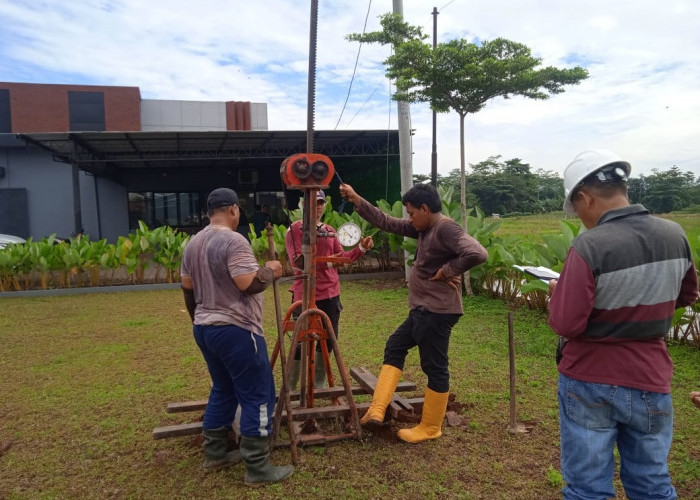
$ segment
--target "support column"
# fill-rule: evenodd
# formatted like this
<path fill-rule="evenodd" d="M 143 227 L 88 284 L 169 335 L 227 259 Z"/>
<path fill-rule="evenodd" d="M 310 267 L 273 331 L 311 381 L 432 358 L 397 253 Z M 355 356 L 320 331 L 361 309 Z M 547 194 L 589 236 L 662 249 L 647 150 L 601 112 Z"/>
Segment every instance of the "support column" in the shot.
<path fill-rule="evenodd" d="M 73 141 L 73 156 L 71 165 L 72 167 L 72 181 L 74 222 L 74 235 L 77 235 L 83 232 L 82 215 L 81 202 L 80 179 L 79 175 L 80 169 L 75 161 L 77 157 L 77 144 Z"/>

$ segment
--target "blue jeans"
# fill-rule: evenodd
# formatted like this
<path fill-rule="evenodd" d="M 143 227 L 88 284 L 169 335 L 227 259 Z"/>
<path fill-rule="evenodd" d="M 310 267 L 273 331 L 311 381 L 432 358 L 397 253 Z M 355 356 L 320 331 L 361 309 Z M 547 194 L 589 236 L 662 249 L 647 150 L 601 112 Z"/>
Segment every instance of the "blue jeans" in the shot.
<path fill-rule="evenodd" d="M 238 405 L 241 407 L 241 436 L 254 437 L 271 435 L 276 395 L 274 381 L 264 337 L 254 334 L 249 331 L 233 325 L 194 325 L 193 331 L 196 342 L 200 349 L 207 364 L 212 381 L 212 386 L 203 421 L 203 429 L 231 428 Z"/>
<path fill-rule="evenodd" d="M 614 498 L 616 494 L 612 483 L 615 466 L 613 450 L 616 443 L 620 456 L 620 475 L 626 494 L 630 500 L 677 499 L 676 492 L 670 481 L 667 463 L 673 432 L 673 413 L 671 395 L 640 390 L 619 386 L 578 381 L 560 374 L 558 393 L 560 413 L 562 475 L 567 484 L 562 491 L 565 499 L 588 500 Z"/>

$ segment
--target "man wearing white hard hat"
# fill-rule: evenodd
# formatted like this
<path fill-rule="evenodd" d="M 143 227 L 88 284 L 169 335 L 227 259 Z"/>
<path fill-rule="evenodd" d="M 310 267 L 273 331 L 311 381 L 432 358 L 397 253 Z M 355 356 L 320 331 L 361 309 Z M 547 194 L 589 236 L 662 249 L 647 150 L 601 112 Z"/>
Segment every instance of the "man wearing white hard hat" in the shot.
<path fill-rule="evenodd" d="M 558 365 L 562 474 L 567 484 L 562 491 L 565 499 L 604 499 L 616 496 L 613 484 L 615 465 L 613 450 L 617 443 L 620 456 L 620 474 L 628 499 L 677 499 L 668 471 L 667 458 L 672 441 L 673 413 L 670 388 L 673 366 L 664 341 L 676 308 L 692 304 L 698 298 L 698 282 L 690 248 L 682 228 L 674 222 L 651 216 L 642 205 L 629 205 L 626 182 L 632 166 L 610 151 L 593 150 L 580 153 L 564 171 L 565 212 L 577 215 L 587 229 L 573 241 L 559 279 L 550 283 L 551 294 L 549 323 L 555 332 L 567 341 L 560 353 Z"/>

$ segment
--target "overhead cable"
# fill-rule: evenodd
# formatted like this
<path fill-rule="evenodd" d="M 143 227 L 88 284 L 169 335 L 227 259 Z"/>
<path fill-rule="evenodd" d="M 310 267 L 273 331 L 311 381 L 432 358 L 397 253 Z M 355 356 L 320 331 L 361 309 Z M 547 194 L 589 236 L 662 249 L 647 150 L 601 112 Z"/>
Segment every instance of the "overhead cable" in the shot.
<path fill-rule="evenodd" d="M 353 72 L 349 86 L 347 95 L 337 122 L 334 128 L 335 131 L 339 124 L 342 117 L 350 96 L 352 86 L 356 72 L 362 45 L 362 42 L 360 42 L 353 71 Z M 364 35 L 366 30 L 367 22 L 371 7 L 372 0 L 369 0 L 369 2 L 365 20 L 362 33 Z"/>

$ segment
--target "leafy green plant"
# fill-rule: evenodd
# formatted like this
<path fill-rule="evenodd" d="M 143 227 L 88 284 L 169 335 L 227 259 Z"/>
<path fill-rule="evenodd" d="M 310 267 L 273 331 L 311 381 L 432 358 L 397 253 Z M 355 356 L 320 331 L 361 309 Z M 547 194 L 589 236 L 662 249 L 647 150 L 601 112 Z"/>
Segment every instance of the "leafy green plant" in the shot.
<path fill-rule="evenodd" d="M 563 487 L 564 483 L 563 477 L 560 472 L 551 465 L 550 465 L 547 471 L 546 476 L 550 484 L 555 487 Z"/>
<path fill-rule="evenodd" d="M 47 289 L 49 285 L 49 278 L 53 270 L 60 269 L 61 266 L 54 250 L 55 238 L 55 234 L 36 242 L 29 244 L 29 252 L 35 271 L 40 275 L 40 285 L 42 289 Z"/>
<path fill-rule="evenodd" d="M 25 244 L 11 244 L 0 251 L 0 291 L 21 290 L 19 277 L 23 266 L 22 262 L 26 257 L 26 253 Z"/>
<path fill-rule="evenodd" d="M 390 252 L 397 254 L 402 267 L 403 268 L 408 261 L 413 262 L 413 258 L 410 254 L 406 262 L 404 259 L 403 251 L 404 240 L 404 236 L 391 233 L 386 233 L 387 240 Z M 377 207 L 389 216 L 399 218 L 403 218 L 403 204 L 398 200 L 391 205 L 384 199 L 377 201 Z M 407 245 L 411 246 L 408 242 Z"/>
<path fill-rule="evenodd" d="M 84 284 L 84 273 L 90 264 L 91 258 L 90 252 L 91 244 L 88 236 L 79 236 L 66 242 L 61 242 L 57 247 L 57 252 L 59 253 L 62 264 L 63 280 L 66 285 L 70 287 L 72 282 L 72 278 L 75 277 L 77 286 L 82 287 Z"/>
<path fill-rule="evenodd" d="M 111 244 L 107 244 L 100 258 L 100 265 L 103 270 L 109 272 L 109 278 L 107 279 L 107 283 L 111 283 L 113 279 L 115 271 L 121 267 L 120 259 L 118 253 L 118 249 L 117 245 Z"/>
<path fill-rule="evenodd" d="M 108 244 L 106 239 L 101 239 L 99 241 L 88 243 L 84 256 L 83 269 L 87 272 L 89 280 L 91 286 L 99 286 L 101 283 L 101 275 L 102 263 L 101 265 L 102 256 L 107 252 Z"/>
<path fill-rule="evenodd" d="M 149 233 L 148 227 L 144 222 L 140 220 L 138 229 L 127 237 L 120 237 L 117 244 L 122 249 L 121 256 L 121 263 L 126 266 L 127 273 L 135 283 L 142 283 L 145 270 L 148 266 L 148 262 L 149 256 L 148 251 L 151 246 L 151 242 L 156 238 Z"/>
<path fill-rule="evenodd" d="M 190 238 L 187 234 L 178 232 L 167 226 L 164 226 L 158 236 L 157 240 L 153 241 L 154 248 L 153 259 L 159 267 L 158 269 L 163 268 L 166 270 L 168 283 L 172 283 L 180 278 L 178 273 L 184 249 Z M 156 280 L 158 276 L 158 272 L 156 272 Z"/>

